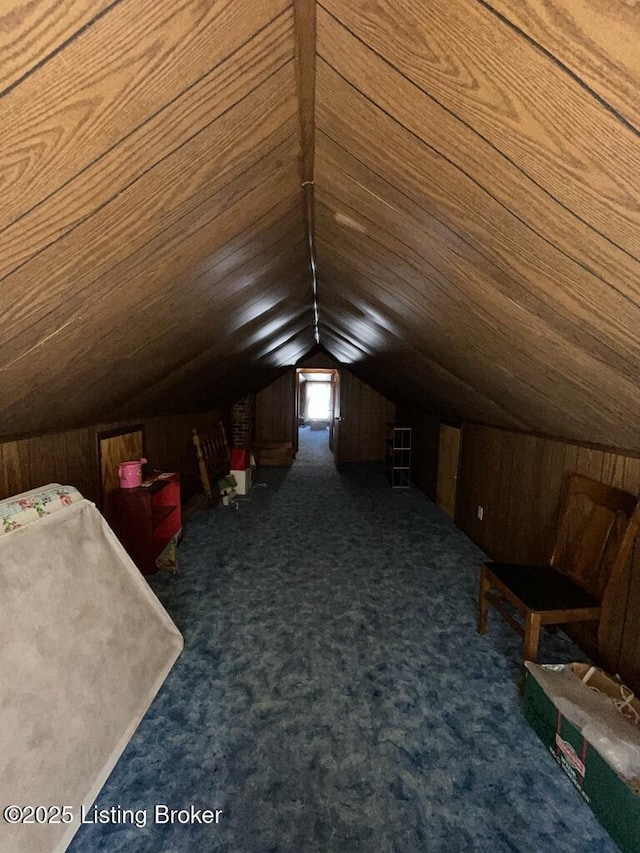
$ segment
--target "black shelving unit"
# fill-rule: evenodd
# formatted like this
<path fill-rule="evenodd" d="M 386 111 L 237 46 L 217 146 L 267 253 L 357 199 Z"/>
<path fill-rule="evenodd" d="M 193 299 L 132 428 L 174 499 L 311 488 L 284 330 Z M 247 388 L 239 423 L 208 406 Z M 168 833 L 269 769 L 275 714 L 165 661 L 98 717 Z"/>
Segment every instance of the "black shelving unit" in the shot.
<path fill-rule="evenodd" d="M 411 449 L 412 441 L 412 428 L 395 424 L 385 424 L 385 444 L 383 458 L 384 472 L 393 489 L 408 489 L 410 484 Z"/>

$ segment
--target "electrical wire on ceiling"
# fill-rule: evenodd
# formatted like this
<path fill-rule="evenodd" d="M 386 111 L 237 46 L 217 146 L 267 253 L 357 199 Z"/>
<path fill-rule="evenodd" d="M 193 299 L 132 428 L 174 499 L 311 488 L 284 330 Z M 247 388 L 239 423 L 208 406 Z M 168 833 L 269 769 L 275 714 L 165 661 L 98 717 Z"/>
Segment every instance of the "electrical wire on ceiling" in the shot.
<path fill-rule="evenodd" d="M 315 341 L 318 345 L 320 343 L 319 322 L 319 305 L 317 271 L 315 253 L 313 208 L 314 204 L 314 181 L 302 181 L 301 187 L 305 195 L 305 208 L 307 247 L 308 247 L 311 276 L 313 321 L 313 329 Z"/>

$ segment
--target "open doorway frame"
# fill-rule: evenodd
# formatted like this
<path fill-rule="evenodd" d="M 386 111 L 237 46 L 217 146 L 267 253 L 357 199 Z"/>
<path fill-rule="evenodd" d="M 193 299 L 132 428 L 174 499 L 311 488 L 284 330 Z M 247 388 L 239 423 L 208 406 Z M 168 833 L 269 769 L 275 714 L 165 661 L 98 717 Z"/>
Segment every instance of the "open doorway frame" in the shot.
<path fill-rule="evenodd" d="M 340 374 L 337 368 L 296 368 L 296 377 L 295 390 L 296 446 L 299 445 L 299 429 L 308 426 L 312 428 L 328 428 L 328 444 L 337 465 L 338 455 L 340 412 Z M 325 381 L 329 382 L 331 386 L 329 408 L 326 418 L 318 419 L 318 423 L 314 424 L 312 419 L 307 416 L 307 386 L 309 382 L 324 380 L 319 377 L 327 377 Z"/>

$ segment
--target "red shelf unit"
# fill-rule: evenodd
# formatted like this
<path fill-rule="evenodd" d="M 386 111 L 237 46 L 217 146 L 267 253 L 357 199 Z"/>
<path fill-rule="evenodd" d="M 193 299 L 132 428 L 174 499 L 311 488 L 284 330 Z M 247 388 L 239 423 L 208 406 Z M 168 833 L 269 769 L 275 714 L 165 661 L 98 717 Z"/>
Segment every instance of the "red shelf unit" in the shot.
<path fill-rule="evenodd" d="M 152 574 L 157 571 L 156 560 L 166 546 L 182 527 L 179 474 L 155 476 L 143 486 L 129 489 L 115 489 L 108 494 L 108 520 L 122 544 L 143 574 Z"/>

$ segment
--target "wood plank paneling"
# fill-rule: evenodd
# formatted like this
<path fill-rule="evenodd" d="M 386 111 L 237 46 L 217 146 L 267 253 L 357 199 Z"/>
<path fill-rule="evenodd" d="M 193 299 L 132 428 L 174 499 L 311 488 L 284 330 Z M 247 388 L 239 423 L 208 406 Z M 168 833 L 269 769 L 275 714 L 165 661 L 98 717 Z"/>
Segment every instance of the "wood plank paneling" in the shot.
<path fill-rule="evenodd" d="M 435 502 L 436 498 L 439 440 L 439 423 L 438 419 L 417 409 L 405 406 L 399 406 L 396 417 L 398 423 L 412 426 L 411 481 Z"/>
<path fill-rule="evenodd" d="M 608 0 L 594 3 L 589 0 L 560 0 L 551 4 L 542 0 L 491 0 L 486 6 L 505 18 L 566 67 L 637 129 L 640 128 L 640 106 L 637 95 L 640 85 L 640 53 L 637 48 L 637 3 Z"/>
<path fill-rule="evenodd" d="M 339 462 L 355 462 L 382 460 L 384 424 L 395 419 L 395 405 L 348 370 L 341 366 L 340 397 L 341 401 L 340 410 L 344 419 L 340 426 Z M 256 394 L 256 441 L 294 442 L 295 388 L 295 371 L 287 371 L 278 379 Z M 339 366 L 335 360 L 323 356 L 315 359 L 304 359 L 301 365 L 335 368 Z"/>
<path fill-rule="evenodd" d="M 97 472 L 97 456 L 93 431 L 89 428 L 69 430 L 55 434 L 64 439 L 64 456 L 61 456 L 58 468 L 58 476 L 63 483 L 74 485 L 86 497 L 98 502 L 99 496 L 99 486 Z"/>
<path fill-rule="evenodd" d="M 49 434 L 32 438 L 29 442 L 29 461 L 28 478 L 30 482 L 36 482 L 39 476 L 42 483 L 57 482 L 58 474 L 54 446 L 54 434 Z"/>
<path fill-rule="evenodd" d="M 533 264 L 544 285 L 543 275 L 552 277 L 554 262 L 545 261 L 546 253 L 555 247 L 562 251 L 557 258 L 563 269 L 562 281 L 571 280 L 569 258 L 605 281 L 612 281 L 627 297 L 636 297 L 637 260 L 598 236 L 591 227 L 563 206 L 551 204 L 548 194 L 509 158 L 444 105 L 397 71 L 392 61 L 367 49 L 360 39 L 319 12 L 319 35 L 320 69 L 329 68 L 339 75 L 355 92 L 396 124 L 393 145 L 374 158 L 381 178 L 392 185 L 390 190 L 382 186 L 381 197 L 395 207 L 403 192 L 420 204 L 427 193 L 429 211 L 479 250 L 491 249 L 490 257 L 511 269 L 520 264 Z M 355 157 L 367 162 L 369 143 L 378 148 L 378 132 L 367 133 L 356 112 L 351 120 L 335 107 L 342 102 L 339 91 L 318 92 L 318 126 Z M 527 286 L 529 275 L 513 295 L 519 302 L 540 299 L 535 289 Z M 583 310 L 581 304 L 589 299 L 588 291 L 569 292 L 563 297 L 575 303 L 575 311 Z M 490 220 L 479 214 L 476 203 L 492 214 Z M 341 126 L 334 125 L 335 114 L 345 116 Z M 459 183 L 464 192 L 458 200 L 454 190 Z M 437 176 L 437 185 L 430 187 L 431 171 Z M 334 116 L 330 124 L 324 116 Z"/>
<path fill-rule="evenodd" d="M 347 347 L 342 356 L 346 363 L 358 363 L 361 373 L 376 387 L 386 393 L 451 417 L 462 411 L 465 417 L 524 427 L 524 422 L 484 396 L 473 384 L 477 371 L 464 377 L 456 364 L 445 366 L 442 362 L 442 354 L 433 341 L 433 336 L 450 351 L 456 340 L 452 327 L 438 327 L 436 315 L 425 323 L 419 340 L 410 344 L 400 331 L 405 329 L 397 312 L 390 316 L 387 306 L 389 300 L 397 297 L 396 305 L 400 305 L 407 281 L 394 273 L 386 287 L 371 276 L 365 286 L 360 290 L 361 276 L 367 275 L 361 247 L 344 254 L 335 243 L 330 260 L 322 252 L 323 316 L 328 326 L 328 338 L 337 332 Z M 339 289 L 323 286 L 328 281 L 340 279 L 342 271 L 350 269 L 358 278 L 358 284 L 346 284 L 344 278 Z M 348 336 L 355 325 L 358 329 L 358 350 L 350 345 Z M 374 240 L 366 240 L 366 251 L 376 258 L 378 251 Z M 387 310 L 387 326 L 379 326 L 378 319 Z M 375 358 L 377 348 L 384 350 L 384 358 Z M 459 355 L 467 363 L 472 356 L 466 352 Z M 406 276 L 411 279 L 411 270 L 405 266 Z"/>
<path fill-rule="evenodd" d="M 91 500 L 97 500 L 97 472 L 92 458 L 93 448 L 89 428 L 62 433 L 55 433 L 0 442 L 0 500 L 18 493 L 54 482 L 73 485 Z"/>
<path fill-rule="evenodd" d="M 554 61 L 508 27 L 502 26 L 484 5 L 457 0 L 430 4 L 428 16 L 419 0 L 402 0 L 394 4 L 379 5 L 372 11 L 366 0 L 345 4 L 337 0 L 324 0 L 322 5 L 378 55 L 392 55 L 392 64 L 398 71 L 471 127 L 550 194 L 555 202 L 571 210 L 632 255 L 638 254 L 637 234 L 640 216 L 631 187 L 640 185 L 640 165 L 635 134 L 585 92 L 578 81 L 563 72 Z"/>
<path fill-rule="evenodd" d="M 400 381 L 399 394 L 449 417 L 465 416 L 465 385 L 472 419 L 507 425 L 516 421 L 540 433 L 640 449 L 640 433 L 636 424 L 640 314 L 638 292 L 640 221 L 633 175 L 640 175 L 637 133 L 606 101 L 614 86 L 588 87 L 578 73 L 598 63 L 603 83 L 607 67 L 625 68 L 626 82 L 636 79 L 626 46 L 618 53 L 604 29 L 595 34 L 593 20 L 624 22 L 637 37 L 638 23 L 606 1 L 596 14 L 586 2 L 568 10 L 566 4 L 447 2 L 426 5 L 410 0 L 395 4 L 323 0 L 319 7 L 316 112 L 316 226 L 324 327 L 332 348 L 347 356 L 362 311 L 373 306 L 383 313 L 378 338 L 356 340 L 366 353 L 362 367 L 379 388 L 404 373 L 411 360 L 422 379 Z M 539 47 L 523 23 L 546 17 L 545 36 Z M 597 53 L 580 63 L 592 41 Z M 344 299 L 347 287 L 356 298 Z"/>
<path fill-rule="evenodd" d="M 320 269 L 335 268 L 335 256 L 348 245 L 348 268 L 358 265 L 362 300 L 370 301 L 375 292 L 371 279 L 386 291 L 385 314 L 400 324 L 407 343 L 424 346 L 424 326 L 443 363 L 475 385 L 479 376 L 483 396 L 536 425 L 553 434 L 580 435 L 586 430 L 603 441 L 610 433 L 615 419 L 619 442 L 633 447 L 639 437 L 634 412 L 637 386 L 625 375 L 640 350 L 630 346 L 640 319 L 637 306 L 621 305 L 621 315 L 611 314 L 611 336 L 619 319 L 620 345 L 617 354 L 602 333 L 602 305 L 609 295 L 605 286 L 576 263 L 561 277 L 585 279 L 571 294 L 601 293 L 581 314 L 581 323 L 575 323 L 576 297 L 558 287 L 558 269 L 567 265 L 567 258 L 560 252 L 552 274 L 552 248 L 499 206 L 473 182 L 452 175 L 450 165 L 411 138 L 387 116 L 356 96 L 352 89 L 320 63 L 319 88 L 331 84 L 318 106 L 319 121 L 340 137 L 356 136 L 359 160 L 342 154 L 341 149 L 321 134 L 316 162 L 318 181 L 331 195 L 319 188 L 315 194 L 320 204 L 326 201 L 327 213 L 320 207 L 316 222 L 330 249 L 319 247 Z M 474 246 L 460 242 L 459 227 L 445 225 L 463 216 L 466 224 L 483 205 L 486 212 L 475 222 L 484 229 L 484 247 L 479 233 Z M 518 279 L 501 260 L 510 251 L 514 259 L 524 257 L 520 247 L 535 241 L 541 257 L 518 271 Z M 546 305 L 537 297 L 521 299 L 522 276 L 544 280 Z M 337 228 L 331 220 L 343 210 L 356 212 L 360 231 Z M 515 244 L 501 247 L 487 257 L 487 239 L 504 242 L 504 235 L 520 231 Z M 577 404 L 549 411 L 549 388 L 557 389 L 558 396 Z M 444 199 L 452 206 L 444 221 L 431 219 L 430 210 Z M 398 192 L 377 177 L 375 169 L 392 173 Z M 323 273 L 323 304 L 331 298 L 331 283 Z M 405 163 L 424 163 L 422 179 L 418 180 L 415 166 L 410 175 Z M 621 408 L 630 414 L 625 437 L 618 413 Z M 354 272 L 340 270 L 339 281 L 355 279 Z M 608 399 L 594 399 L 595 387 L 605 389 Z M 412 312 L 400 302 L 406 292 L 413 303 Z M 459 210 L 466 186 L 470 194 L 463 213 Z M 406 198 L 407 193 L 416 199 L 428 194 L 418 207 Z M 345 104 L 345 111 L 336 115 L 335 103 Z M 420 335 L 415 334 L 415 316 L 420 317 Z M 493 236 L 487 229 L 503 220 Z M 441 172 L 439 196 L 433 191 Z M 413 269 L 400 268 L 398 256 Z M 387 166 L 390 147 L 396 154 Z M 370 169 L 364 169 L 359 161 L 365 159 Z M 394 273 L 401 271 L 400 288 Z M 350 116 L 358 117 L 352 129 Z M 620 406 L 620 394 L 628 401 Z M 508 351 L 509 367 L 503 364 Z M 455 338 L 446 332 L 455 328 Z"/>
<path fill-rule="evenodd" d="M 295 115 L 290 102 L 293 83 L 292 68 L 287 66 L 255 92 L 225 114 L 219 122 L 193 137 L 187 144 L 162 161 L 108 205 L 77 227 L 71 235 L 57 242 L 3 282 L 8 298 L 6 347 L 10 347 L 16 358 L 43 338 L 54 335 L 69 324 L 83 319 L 82 312 L 93 295 L 92 285 L 99 282 L 103 303 L 108 295 L 122 298 L 123 280 L 136 253 L 154 238 L 159 245 L 180 224 L 183 238 L 187 236 L 182 218 L 242 175 L 253 164 L 256 147 L 263 145 L 266 153 L 291 137 L 295 129 Z M 92 252 L 77 258 L 78 241 L 92 246 Z M 271 110 L 264 111 L 264 99 L 271 101 Z M 105 282 L 99 278 L 110 272 L 111 281 Z M 34 294 L 32 282 L 39 282 Z"/>
<path fill-rule="evenodd" d="M 300 144 L 293 8 L 289 2 L 266 0 L 260 3 L 186 0 L 171 4 L 123 1 L 109 5 L 72 0 L 48 14 L 49 33 L 42 30 L 45 6 L 38 0 L 28 5 L 14 3 L 2 20 L 0 42 L 7 45 L 6 75 L 23 75 L 0 102 L 6 132 L 0 141 L 0 165 L 4 180 L 0 211 L 0 274 L 4 296 L 1 351 L 0 434 L 32 433 L 132 415 L 206 407 L 262 383 L 313 344 L 304 233 L 301 226 L 299 158 Z M 25 64 L 21 70 L 11 64 L 19 51 Z"/>
<path fill-rule="evenodd" d="M 214 339 L 222 346 L 218 353 L 209 353 L 209 365 L 216 366 L 228 350 L 251 352 L 249 345 L 261 325 L 268 329 L 261 349 L 272 339 L 274 347 L 289 321 L 303 311 L 308 297 L 289 272 L 297 257 L 302 268 L 304 253 L 303 235 L 296 225 L 294 208 L 299 199 L 293 181 L 288 189 L 289 200 L 273 207 L 273 194 L 282 189 L 282 174 L 276 171 L 269 181 L 255 173 L 256 188 L 230 205 L 228 197 L 220 198 L 220 214 L 210 202 L 204 227 L 195 230 L 180 246 L 169 239 L 163 247 L 159 240 L 128 260 L 125 277 L 112 284 L 113 275 L 107 271 L 100 281 L 106 292 L 97 311 L 81 322 L 64 327 L 56 340 L 47 340 L 47 346 L 31 352 L 26 365 L 18 362 L 4 368 L 5 376 L 12 372 L 29 381 L 31 390 L 41 387 L 42 395 L 36 400 L 24 390 L 23 397 L 5 387 L 5 395 L 14 398 L 14 410 L 23 420 L 11 423 L 9 409 L 4 411 L 5 424 L 14 432 L 35 421 L 29 407 L 43 408 L 49 399 L 48 421 L 56 408 L 56 399 L 61 391 L 57 374 L 64 369 L 64 384 L 68 384 L 67 408 L 58 410 L 58 416 L 81 422 L 101 402 L 104 412 L 120 398 L 131 399 L 140 389 L 148 389 L 156 377 L 168 375 L 172 361 L 181 364 Z M 257 212 L 272 207 L 281 219 L 258 218 L 260 230 L 254 238 L 229 243 L 230 248 L 219 242 L 241 223 L 254 224 Z M 180 274 L 176 264 L 184 265 L 185 253 L 192 252 L 192 267 Z M 115 387 L 110 379 L 114 369 L 122 370 L 123 382 Z M 281 323 L 275 323 L 270 311 L 278 304 Z M 308 342 L 302 351 L 309 348 L 313 340 L 310 330 Z M 201 384 L 212 380 L 202 373 Z M 79 311 L 85 310 L 77 295 Z M 117 275 L 125 273 L 122 264 Z M 101 358 L 96 362 L 96 348 Z"/>
<path fill-rule="evenodd" d="M 294 0 L 294 6 L 296 41 L 296 61 L 299 97 L 299 110 L 301 130 L 301 149 L 302 153 L 300 171 L 303 186 L 309 181 L 312 185 L 314 169 L 315 103 L 316 19 L 316 0 Z M 312 236 L 312 232 L 308 232 L 308 237 Z M 313 224 L 309 221 L 308 226 Z"/>
<path fill-rule="evenodd" d="M 28 0 L 4 0 L 2 7 L 2 25 L 0 29 L 0 54 L 2 61 L 0 68 L 0 95 L 18 83 L 20 79 L 31 72 L 84 28 L 106 11 L 113 5 L 113 0 L 72 0 L 72 2 L 51 4 L 48 0 Z"/>
<path fill-rule="evenodd" d="M 294 444 L 295 414 L 295 382 L 296 378 L 294 370 L 287 370 L 274 382 L 256 394 L 255 419 L 255 438 L 257 442 L 264 441 L 290 443 Z"/>
<path fill-rule="evenodd" d="M 0 122 L 4 128 L 0 161 L 6 176 L 5 190 L 0 201 L 0 223 L 3 227 L 24 214 L 133 131 L 165 105 L 183 93 L 288 6 L 285 1 L 255 4 L 247 0 L 232 3 L 214 2 L 204 7 L 196 0 L 123 0 L 112 13 L 102 17 L 0 101 Z M 12 122 L 10 116 L 21 115 L 21 123 Z"/>
<path fill-rule="evenodd" d="M 340 424 L 339 462 L 362 462 L 382 460 L 383 454 L 384 424 L 395 420 L 396 409 L 395 404 L 364 382 L 350 370 L 342 368 L 340 372 L 340 414 L 343 419 Z"/>
<path fill-rule="evenodd" d="M 638 87 L 640 22 L 630 3 L 584 0 L 455 0 L 379 2 L 328 0 L 199 1 L 7 0 L 1 17 L 0 138 L 0 272 L 3 299 L 0 342 L 0 436 L 30 435 L 94 423 L 211 408 L 265 386 L 313 345 L 315 336 L 367 386 L 346 378 L 345 393 L 359 412 L 376 411 L 376 393 L 453 420 L 480 421 L 640 452 L 640 293 L 640 176 Z M 525 450 L 553 468 L 581 464 L 618 483 L 629 478 L 617 456 L 550 448 L 529 438 Z M 67 441 L 59 434 L 24 448 L 38 471 L 59 475 Z M 345 452 L 361 457 L 374 453 L 377 414 L 344 442 Z M 502 448 L 502 482 L 517 476 L 521 447 Z M 6 447 L 8 470 L 22 466 L 19 447 Z M 535 468 L 522 474 L 527 489 L 542 488 Z M 518 513 L 507 503 L 498 512 L 510 526 Z M 524 536 L 523 549 L 538 547 Z"/>
<path fill-rule="evenodd" d="M 453 518 L 455 514 L 461 432 L 460 428 L 443 424 L 440 426 L 439 439 L 437 480 L 436 503 L 446 514 Z"/>
<path fill-rule="evenodd" d="M 0 500 L 30 489 L 54 482 L 75 486 L 86 497 L 100 505 L 101 501 L 96 439 L 98 433 L 137 424 L 118 421 L 75 430 L 47 434 L 0 442 Z M 193 427 L 205 429 L 229 414 L 225 411 L 216 410 L 211 412 L 151 418 L 144 421 L 147 456 L 151 465 L 161 470 L 181 472 L 183 501 L 200 488 L 196 462 L 191 439 Z M 123 461 L 115 458 L 112 462 Z"/>
<path fill-rule="evenodd" d="M 150 462 L 154 467 L 166 471 L 174 471 L 180 473 L 181 483 L 181 497 L 183 502 L 188 501 L 196 492 L 203 493 L 192 437 L 193 428 L 205 433 L 221 420 L 224 424 L 229 442 L 231 437 L 229 424 L 230 418 L 228 408 L 224 408 L 211 411 L 150 418 L 145 421 L 146 451 Z"/>
<path fill-rule="evenodd" d="M 528 563 L 544 563 L 550 556 L 563 483 L 567 474 L 575 471 L 611 484 L 637 495 L 640 488 L 640 458 L 523 433 L 465 424 L 463 432 L 458 488 L 457 523 L 492 559 Z M 613 595 L 610 630 L 599 653 L 612 669 L 621 673 L 631 684 L 640 685 L 640 663 L 637 630 L 640 619 L 640 552 L 628 572 L 620 581 L 620 587 Z M 592 627 L 571 632 L 589 651 L 593 651 L 594 637 Z M 476 514 L 478 504 L 484 507 L 484 520 L 479 522 Z"/>
<path fill-rule="evenodd" d="M 0 476 L 2 476 L 0 498 L 24 491 L 27 487 L 23 485 L 28 479 L 28 458 L 25 452 L 29 447 L 22 442 L 12 441 L 0 443 Z"/>
<path fill-rule="evenodd" d="M 108 204 L 163 160 L 223 116 L 225 112 L 291 59 L 293 48 L 291 13 L 288 9 L 208 72 L 124 137 L 113 147 L 107 149 L 69 182 L 63 183 L 47 201 L 35 207 L 28 215 L 0 232 L 0 275 L 1 279 L 82 223 L 86 218 Z M 247 73 L 238 75 L 238 67 L 247 68 Z"/>

